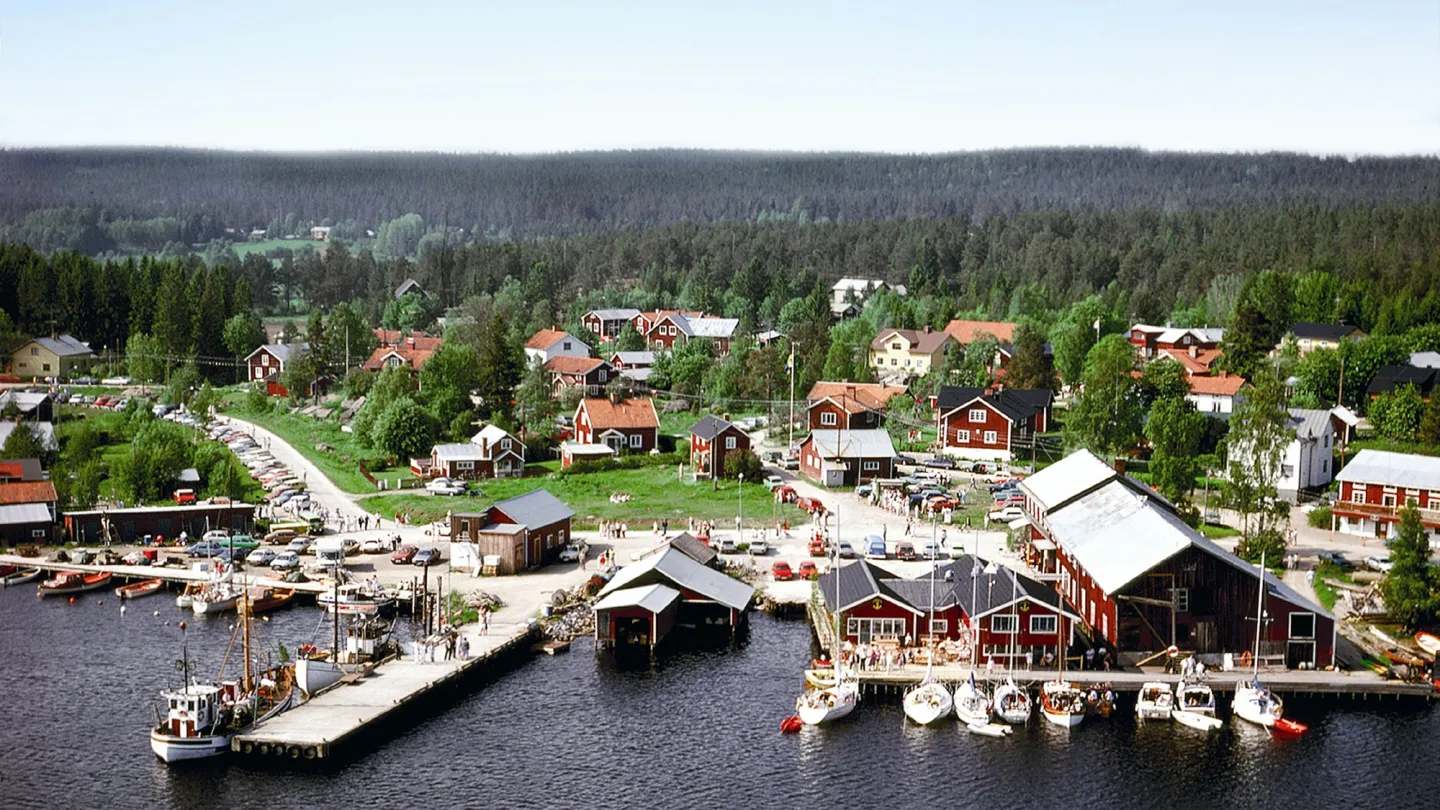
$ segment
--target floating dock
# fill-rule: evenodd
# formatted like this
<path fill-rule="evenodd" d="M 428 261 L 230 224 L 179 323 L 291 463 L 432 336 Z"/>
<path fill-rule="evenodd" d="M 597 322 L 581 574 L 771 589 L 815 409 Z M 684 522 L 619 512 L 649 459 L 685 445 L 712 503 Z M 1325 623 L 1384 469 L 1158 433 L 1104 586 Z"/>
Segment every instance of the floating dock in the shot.
<path fill-rule="evenodd" d="M 491 625 L 489 634 L 480 635 L 470 625 L 464 634 L 470 641 L 471 658 L 443 661 L 438 650 L 436 662 L 420 662 L 407 655 L 382 663 L 364 677 L 356 680 L 347 679 L 299 705 L 232 739 L 231 750 L 247 757 L 296 760 L 322 760 L 334 758 L 351 747 L 368 730 L 393 719 L 414 715 L 413 707 L 437 692 L 457 685 L 515 651 L 530 651 L 538 632 L 537 626 L 531 623 L 512 625 Z"/>
<path fill-rule="evenodd" d="M 103 565 L 54 562 L 36 558 L 5 554 L 0 554 L 0 564 L 16 565 L 25 568 L 38 568 L 47 572 L 62 571 L 108 572 L 124 580 L 141 580 L 157 578 L 176 583 L 206 582 L 212 576 L 207 572 L 193 569 L 168 566 L 141 566 L 117 564 Z M 277 578 L 256 576 L 246 573 L 238 573 L 237 578 L 242 584 L 292 589 L 298 592 L 317 594 L 329 592 L 331 588 L 330 584 L 315 582 L 286 582 Z M 100 589 L 94 593 L 103 594 L 106 589 Z"/>

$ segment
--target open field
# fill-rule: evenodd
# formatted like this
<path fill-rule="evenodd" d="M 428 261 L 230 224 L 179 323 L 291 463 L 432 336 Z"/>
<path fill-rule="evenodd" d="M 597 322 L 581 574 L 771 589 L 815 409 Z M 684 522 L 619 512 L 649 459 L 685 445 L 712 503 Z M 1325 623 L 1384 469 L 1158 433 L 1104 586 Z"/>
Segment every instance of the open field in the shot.
<path fill-rule="evenodd" d="M 361 446 L 353 435 L 342 431 L 338 422 L 270 411 L 260 414 L 250 411 L 239 400 L 242 394 L 230 394 L 225 412 L 238 418 L 256 423 L 275 433 L 318 467 L 339 487 L 346 492 L 360 494 L 376 492 L 375 488 L 358 470 L 362 460 L 377 478 L 411 478 L 408 465 L 392 466 L 383 452 Z M 317 450 L 319 443 L 333 448 L 328 451 Z"/>
<path fill-rule="evenodd" d="M 285 249 L 297 251 L 304 247 L 318 248 L 325 245 L 325 241 L 304 239 L 266 239 L 261 241 L 251 242 L 232 242 L 232 248 L 242 260 L 248 253 L 259 253 L 263 255 L 277 249 Z"/>
<path fill-rule="evenodd" d="M 412 522 L 430 522 L 444 517 L 447 512 L 479 511 L 495 502 L 543 488 L 576 510 L 575 526 L 591 528 L 601 520 L 627 520 L 634 531 L 654 520 L 669 519 L 672 527 L 685 526 L 688 517 L 716 520 L 719 525 L 733 527 L 738 505 L 735 482 L 722 482 L 717 492 L 707 478 L 694 481 L 687 475 L 678 481 L 675 468 L 658 466 L 560 476 L 548 474 L 477 482 L 483 493 L 480 497 L 446 497 L 417 492 L 375 495 L 358 501 L 362 508 L 389 518 L 396 512 L 409 513 Z M 770 492 L 760 483 L 746 483 L 741 495 L 746 526 L 773 527 L 777 520 L 788 520 L 791 527 L 807 521 L 809 516 L 793 506 L 776 504 Z M 628 502 L 612 504 L 609 497 L 617 492 L 632 496 Z M 551 462 L 540 469 L 550 469 Z"/>

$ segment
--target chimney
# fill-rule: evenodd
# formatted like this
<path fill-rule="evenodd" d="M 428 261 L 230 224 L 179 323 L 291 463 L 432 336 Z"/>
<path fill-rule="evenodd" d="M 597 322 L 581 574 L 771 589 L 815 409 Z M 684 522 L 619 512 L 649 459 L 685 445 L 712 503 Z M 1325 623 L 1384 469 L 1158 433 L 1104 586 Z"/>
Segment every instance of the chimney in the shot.
<path fill-rule="evenodd" d="M 1227 377 L 1228 373 L 1226 370 L 1222 369 L 1219 372 L 1219 376 L 1222 380 Z"/>
<path fill-rule="evenodd" d="M 1003 392 L 1005 389 L 1004 383 L 997 381 L 994 385 L 994 389 L 996 393 Z"/>
<path fill-rule="evenodd" d="M 923 327 L 923 333 L 927 334 L 931 333 L 932 327 L 928 324 Z"/>
<path fill-rule="evenodd" d="M 731 422 L 731 416 L 728 412 L 722 414 L 722 420 L 726 422 Z"/>
<path fill-rule="evenodd" d="M 1117 456 L 1114 460 L 1113 465 L 1116 472 L 1123 475 L 1125 473 L 1126 461 L 1124 457 Z"/>

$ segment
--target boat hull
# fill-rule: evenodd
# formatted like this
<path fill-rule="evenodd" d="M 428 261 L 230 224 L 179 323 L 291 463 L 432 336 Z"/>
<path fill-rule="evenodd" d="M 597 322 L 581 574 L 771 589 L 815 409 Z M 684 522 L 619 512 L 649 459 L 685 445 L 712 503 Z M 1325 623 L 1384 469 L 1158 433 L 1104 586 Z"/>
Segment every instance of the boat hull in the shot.
<path fill-rule="evenodd" d="M 195 615 L 216 615 L 234 610 L 239 597 L 228 597 L 220 600 L 212 601 L 201 599 L 193 599 L 191 609 Z"/>
<path fill-rule="evenodd" d="M 1421 632 L 1415 633 L 1414 638 L 1417 645 L 1424 651 L 1432 656 L 1440 655 L 1440 637 L 1428 632 Z"/>
<path fill-rule="evenodd" d="M 953 708 L 953 700 L 950 694 L 944 687 L 932 682 L 916 687 L 904 695 L 903 706 L 906 716 L 911 720 L 921 725 L 931 725 L 949 716 Z"/>
<path fill-rule="evenodd" d="M 296 663 L 296 687 L 307 696 L 312 696 L 316 693 L 337 683 L 349 672 L 358 670 L 358 667 L 347 670 L 344 664 L 336 664 L 324 659 L 301 658 Z"/>
<path fill-rule="evenodd" d="M 1190 710 L 1178 709 L 1171 712 L 1171 719 L 1180 725 L 1201 731 L 1213 731 L 1219 729 L 1223 724 L 1220 720 L 1212 715 Z"/>
<path fill-rule="evenodd" d="M 3 578 L 0 582 L 5 587 L 20 585 L 29 583 L 39 578 L 42 573 L 40 569 L 31 569 L 29 570 L 23 570 L 10 574 Z"/>
<path fill-rule="evenodd" d="M 218 756 L 230 750 L 231 734 L 208 735 L 184 738 L 162 733 L 158 730 L 152 730 L 150 737 L 151 748 L 157 758 L 167 763 L 203 759 Z"/>
<path fill-rule="evenodd" d="M 1067 728 L 1074 728 L 1081 724 L 1084 718 L 1084 714 L 1079 712 L 1061 711 L 1054 711 L 1047 709 L 1041 709 L 1047 721 L 1057 726 Z"/>
<path fill-rule="evenodd" d="M 812 726 L 826 725 L 848 716 L 854 709 L 858 701 L 858 688 L 852 683 L 825 690 L 817 690 L 797 699 L 796 713 L 804 724 Z"/>
<path fill-rule="evenodd" d="M 42 583 L 37 591 L 43 596 L 60 596 L 92 591 L 105 587 L 111 579 L 111 575 L 107 573 L 91 581 L 82 580 L 72 585 L 53 587 L 47 587 Z"/>
<path fill-rule="evenodd" d="M 971 723 L 966 725 L 970 732 L 981 736 L 996 737 L 1004 737 L 1012 734 L 1013 730 L 1007 725 L 991 723 Z"/>
<path fill-rule="evenodd" d="M 1269 696 L 1255 690 L 1241 687 L 1236 689 L 1232 707 L 1235 716 L 1243 720 L 1271 729 L 1280 715 L 1280 711 L 1275 707 Z"/>
<path fill-rule="evenodd" d="M 990 700 L 977 690 L 973 690 L 968 683 L 964 683 L 955 690 L 954 701 L 954 711 L 961 722 L 967 725 L 978 724 L 983 725 L 989 723 L 992 708 Z"/>
<path fill-rule="evenodd" d="M 137 599 L 157 593 L 162 589 L 164 582 L 160 579 L 151 579 L 143 582 L 122 586 L 115 589 L 115 595 L 122 599 Z"/>

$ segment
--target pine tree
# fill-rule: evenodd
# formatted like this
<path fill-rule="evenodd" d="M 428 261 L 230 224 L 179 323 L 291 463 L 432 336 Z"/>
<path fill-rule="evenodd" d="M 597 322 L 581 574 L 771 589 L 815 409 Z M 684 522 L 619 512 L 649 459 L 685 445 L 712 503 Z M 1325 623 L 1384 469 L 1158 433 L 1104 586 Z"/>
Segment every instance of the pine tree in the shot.
<path fill-rule="evenodd" d="M 1029 321 L 1019 324 L 1015 332 L 1014 352 L 1005 374 L 1007 385 L 1017 389 L 1046 389 L 1053 390 L 1058 386 L 1051 356 L 1046 351 L 1044 332 Z"/>

